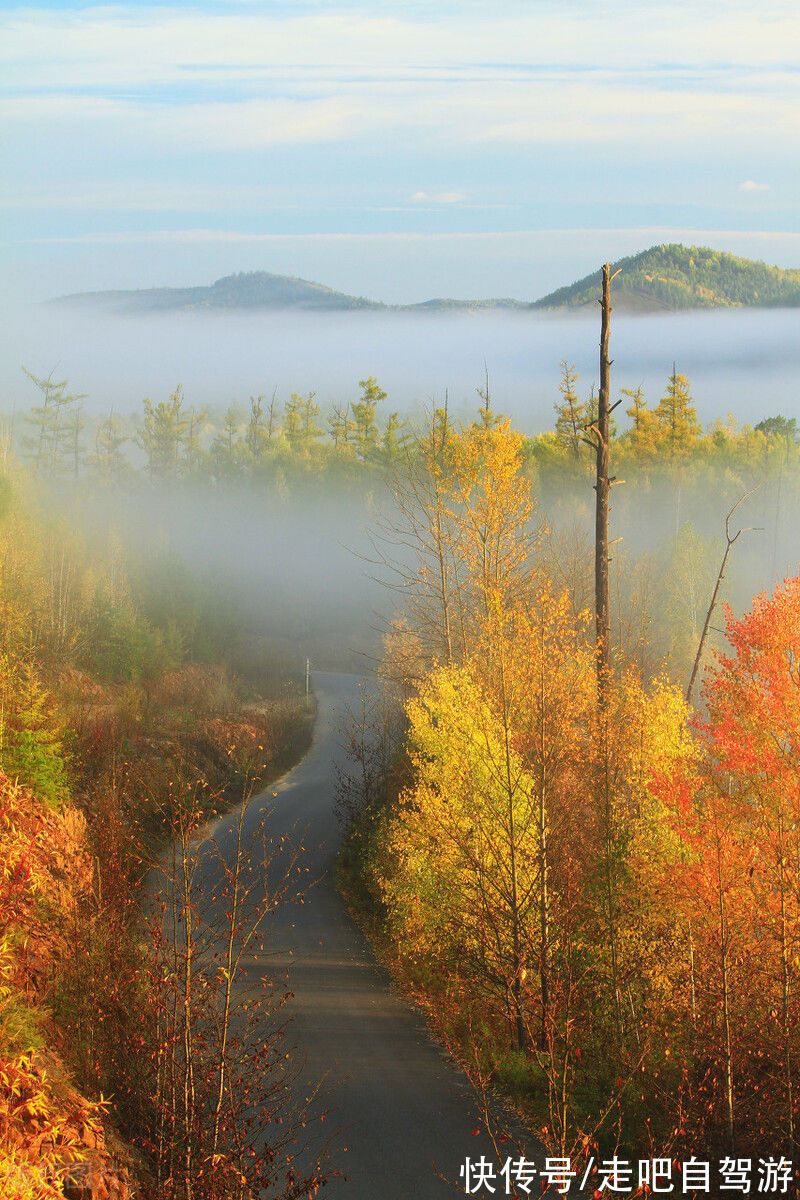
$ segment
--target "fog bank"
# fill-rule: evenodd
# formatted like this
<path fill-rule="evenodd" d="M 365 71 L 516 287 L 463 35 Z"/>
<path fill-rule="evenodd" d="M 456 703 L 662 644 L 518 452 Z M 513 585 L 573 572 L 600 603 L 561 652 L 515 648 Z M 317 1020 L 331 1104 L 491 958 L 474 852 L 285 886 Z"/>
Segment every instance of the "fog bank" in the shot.
<path fill-rule="evenodd" d="M 596 381 L 599 323 L 595 316 L 497 312 L 454 314 L 344 313 L 340 314 L 182 313 L 121 317 L 42 306 L 5 313 L 5 341 L 0 367 L 0 411 L 26 408 L 37 401 L 36 391 L 20 369 L 23 364 L 39 375 L 53 371 L 87 396 L 88 411 L 128 413 L 140 409 L 143 396 L 161 400 L 180 382 L 190 406 L 220 406 L 277 388 L 279 399 L 314 390 L 321 405 L 357 396 L 357 380 L 374 374 L 390 395 L 385 409 L 408 413 L 432 398 L 441 403 L 447 388 L 455 413 L 473 412 L 487 362 L 494 406 L 529 434 L 552 427 L 561 358 L 577 364 L 582 394 Z M 615 313 L 612 319 L 613 389 L 643 385 L 649 401 L 657 403 L 673 364 L 690 379 L 700 419 L 705 422 L 732 413 L 741 423 L 777 413 L 797 414 L 800 391 L 800 310 L 760 310 L 746 309 L 640 316 Z"/>

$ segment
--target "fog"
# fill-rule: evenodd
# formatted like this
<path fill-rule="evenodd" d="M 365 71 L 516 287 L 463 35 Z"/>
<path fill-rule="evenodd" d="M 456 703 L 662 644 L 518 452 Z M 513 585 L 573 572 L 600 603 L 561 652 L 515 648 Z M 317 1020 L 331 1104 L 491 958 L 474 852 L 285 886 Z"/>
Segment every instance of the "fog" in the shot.
<path fill-rule="evenodd" d="M 395 517 L 389 488 L 378 478 L 347 491 L 323 480 L 311 491 L 265 487 L 141 484 L 127 491 L 79 487 L 77 509 L 61 503 L 59 509 L 105 544 L 112 529 L 148 572 L 161 560 L 156 586 L 181 598 L 180 577 L 185 570 L 193 578 L 205 618 L 229 630 L 239 666 L 247 672 L 275 662 L 300 677 L 307 657 L 316 668 L 370 672 L 377 666 L 388 621 L 400 611 L 400 596 L 380 582 L 389 577 L 371 562 L 383 516 Z M 666 671 L 685 685 L 686 658 L 669 661 L 669 646 L 663 641 L 665 612 L 684 629 L 687 643 L 699 634 L 723 550 L 725 514 L 743 492 L 737 479 L 714 483 L 702 477 L 685 486 L 663 478 L 645 486 L 632 480 L 614 492 L 613 526 L 612 605 L 619 628 L 631 620 L 633 594 L 645 588 L 644 604 L 653 623 L 650 666 L 667 656 Z M 738 510 L 732 530 L 757 525 L 735 545 L 720 598 L 739 612 L 750 607 L 752 596 L 799 569 L 800 481 L 795 474 L 768 479 Z M 574 588 L 577 606 L 592 609 L 594 492 L 589 472 L 583 480 L 561 481 L 538 493 L 535 520 L 551 527 L 536 557 L 560 585 Z M 709 648 L 720 647 L 723 615 L 719 610 Z M 398 543 L 382 546 L 391 558 L 412 560 Z"/>
<path fill-rule="evenodd" d="M 20 368 L 23 364 L 38 375 L 54 371 L 87 396 L 86 409 L 95 413 L 138 411 L 144 396 L 161 400 L 181 382 L 188 404 L 216 408 L 277 388 L 279 398 L 314 390 L 321 405 L 357 396 L 357 379 L 373 374 L 390 395 L 386 408 L 406 414 L 432 398 L 441 403 L 447 388 L 455 414 L 472 412 L 487 363 L 495 409 L 509 415 L 525 433 L 551 428 L 562 358 L 576 364 L 583 393 L 596 381 L 599 322 L 594 314 L 558 315 L 504 312 L 452 314 L 355 313 L 342 314 L 178 313 L 141 316 L 113 316 L 42 305 L 5 313 L 5 347 L 0 364 L 0 411 L 28 408 L 38 397 Z M 612 319 L 613 388 L 644 386 L 646 397 L 657 402 L 673 364 L 690 379 L 700 419 L 705 423 L 731 413 L 743 424 L 777 413 L 797 414 L 800 395 L 800 310 L 739 310 L 639 316 L 618 312 Z"/>
<path fill-rule="evenodd" d="M 0 411 L 25 410 L 38 398 L 19 366 L 69 377 L 73 389 L 87 393 L 86 409 L 95 413 L 140 411 L 142 397 L 163 398 L 180 382 L 188 405 L 221 407 L 259 392 L 316 391 L 318 404 L 356 397 L 358 379 L 372 373 L 390 394 L 384 410 L 411 414 L 432 397 L 440 404 L 447 388 L 455 415 L 473 413 L 487 361 L 494 406 L 530 434 L 552 427 L 562 358 L 576 363 L 584 395 L 597 377 L 598 321 L 584 313 L 567 317 L 538 314 L 179 314 L 115 318 L 46 307 L 17 312 L 6 328 L 6 348 L 0 368 Z M 299 672 L 308 656 L 315 665 L 368 671 L 380 654 L 381 633 L 397 607 L 397 596 L 378 585 L 368 564 L 370 531 L 390 500 L 382 480 L 365 478 L 358 486 L 323 493 L 321 483 L 288 488 L 181 485 L 156 489 L 143 480 L 125 495 L 83 488 L 83 518 L 97 529 L 115 527 L 146 555 L 167 546 L 201 582 L 209 604 L 238 626 L 243 654 L 271 653 Z M 655 404 L 674 362 L 690 379 L 699 417 L 706 423 L 731 413 L 743 424 L 774 414 L 797 415 L 800 390 L 800 310 L 735 310 L 651 316 L 613 315 L 613 388 L 642 386 Z M 615 552 L 618 589 L 643 555 L 668 551 L 687 521 L 706 539 L 721 539 L 726 512 L 742 492 L 734 478 L 729 485 L 684 493 L 665 483 L 645 490 L 633 482 L 615 492 L 611 535 L 623 539 Z M 796 479 L 772 480 L 742 510 L 742 524 L 761 526 L 738 544 L 723 594 L 741 610 L 756 593 L 797 568 L 800 503 Z M 559 493 L 539 495 L 539 516 L 561 531 L 573 528 L 584 549 L 581 570 L 590 589 L 593 492 L 588 478 L 564 485 Z M 693 624 L 702 616 L 722 545 L 709 547 L 703 564 L 690 579 Z"/>
<path fill-rule="evenodd" d="M 376 569 L 366 560 L 373 554 L 372 535 L 389 496 L 386 490 L 346 496 L 333 488 L 317 495 L 283 495 L 274 488 L 221 488 L 147 485 L 127 491 L 81 489 L 72 518 L 103 544 L 111 529 L 147 571 L 161 560 L 168 569 L 160 575 L 167 590 L 185 569 L 199 585 L 204 613 L 216 624 L 229 627 L 244 672 L 260 667 L 262 659 L 280 663 L 282 667 L 301 675 L 307 656 L 316 667 L 370 672 L 376 667 L 388 617 L 395 609 L 395 599 L 376 578 Z"/>

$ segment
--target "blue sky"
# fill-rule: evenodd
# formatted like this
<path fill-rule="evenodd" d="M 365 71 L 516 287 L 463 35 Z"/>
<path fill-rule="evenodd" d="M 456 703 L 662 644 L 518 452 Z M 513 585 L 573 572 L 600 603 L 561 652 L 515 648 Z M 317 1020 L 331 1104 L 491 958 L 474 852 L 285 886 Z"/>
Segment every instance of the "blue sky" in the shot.
<path fill-rule="evenodd" d="M 610 258 L 665 240 L 689 240 L 799 267 L 800 13 L 795 2 L 711 0 L 665 4 L 574 0 L 479 3 L 217 3 L 196 5 L 52 3 L 24 6 L 0 3 L 0 251 L 7 292 L 35 299 L 70 290 L 207 282 L 233 270 L 267 269 L 312 278 L 349 291 L 389 300 L 418 300 L 434 295 L 535 297 Z"/>

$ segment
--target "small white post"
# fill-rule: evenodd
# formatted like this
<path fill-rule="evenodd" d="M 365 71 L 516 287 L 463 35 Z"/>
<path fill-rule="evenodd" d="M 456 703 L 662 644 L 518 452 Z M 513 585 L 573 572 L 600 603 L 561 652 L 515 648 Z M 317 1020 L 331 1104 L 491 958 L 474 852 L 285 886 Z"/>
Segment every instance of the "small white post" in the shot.
<path fill-rule="evenodd" d="M 307 657 L 306 664 L 305 689 L 306 705 L 308 708 L 309 696 L 310 670 L 310 661 Z"/>

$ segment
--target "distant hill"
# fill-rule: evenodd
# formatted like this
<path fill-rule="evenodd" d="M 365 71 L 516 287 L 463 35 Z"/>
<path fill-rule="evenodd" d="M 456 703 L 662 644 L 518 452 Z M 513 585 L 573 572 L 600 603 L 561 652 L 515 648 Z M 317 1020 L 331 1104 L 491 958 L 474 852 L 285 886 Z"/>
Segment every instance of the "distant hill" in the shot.
<path fill-rule="evenodd" d="M 268 310 L 281 311 L 348 311 L 361 310 L 427 313 L 488 310 L 575 310 L 594 305 L 599 297 L 599 270 L 534 302 L 510 299 L 462 300 L 437 298 L 411 305 L 392 305 L 339 292 L 318 283 L 261 271 L 229 275 L 208 286 L 83 293 L 60 298 L 52 303 L 80 306 L 103 306 L 115 312 Z M 622 269 L 613 287 L 614 307 L 639 312 L 742 306 L 800 306 L 800 270 L 788 270 L 714 250 L 673 244 L 654 247 L 613 264 L 613 270 Z"/>
<path fill-rule="evenodd" d="M 57 303 L 74 305 L 101 304 L 121 312 L 148 312 L 170 310 L 295 309 L 344 311 L 365 309 L 383 309 L 389 306 L 360 297 L 354 297 L 306 280 L 259 271 L 229 275 L 208 286 L 184 288 L 168 288 L 82 293 L 60 298 Z"/>
<path fill-rule="evenodd" d="M 800 305 L 800 270 L 788 270 L 706 248 L 672 244 L 653 247 L 634 256 L 622 259 L 612 265 L 612 270 L 622 269 L 613 286 L 614 307 L 643 311 L 654 310 L 683 310 L 695 308 L 793 306 Z M 574 309 L 595 304 L 598 298 L 599 271 L 549 294 L 536 302 L 533 307 L 543 309 Z"/>
<path fill-rule="evenodd" d="M 412 305 L 394 305 L 346 294 L 311 281 L 259 271 L 229 275 L 208 286 L 181 288 L 166 288 L 80 293 L 58 298 L 50 303 L 75 306 L 103 306 L 117 312 L 130 313 L 136 312 L 251 309 L 329 311 L 368 310 L 422 312 L 499 308 L 526 309 L 531 307 L 530 303 L 509 299 L 496 299 L 473 301 L 438 298 Z"/>

